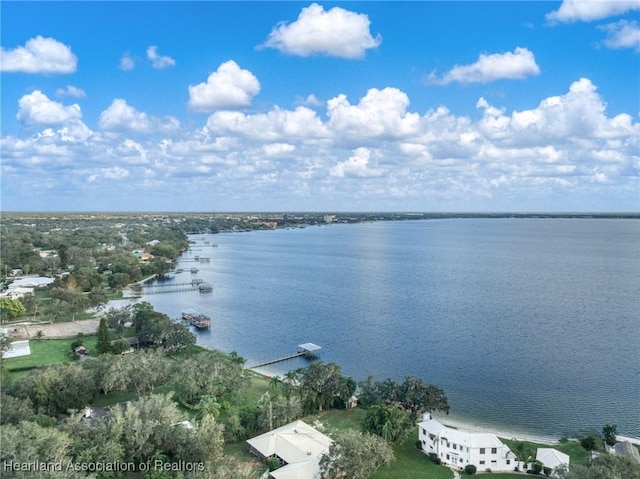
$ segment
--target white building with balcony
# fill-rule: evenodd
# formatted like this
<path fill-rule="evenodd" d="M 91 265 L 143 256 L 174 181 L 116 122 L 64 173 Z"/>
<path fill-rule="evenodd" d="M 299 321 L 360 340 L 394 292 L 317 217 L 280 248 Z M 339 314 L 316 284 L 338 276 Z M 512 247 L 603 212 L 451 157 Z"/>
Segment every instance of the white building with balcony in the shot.
<path fill-rule="evenodd" d="M 487 433 L 476 433 L 447 427 L 426 413 L 423 421 L 418 424 L 420 440 L 424 454 L 434 454 L 445 464 L 463 469 L 470 464 L 474 465 L 478 471 L 513 471 L 518 464 L 514 453 L 493 434 Z"/>

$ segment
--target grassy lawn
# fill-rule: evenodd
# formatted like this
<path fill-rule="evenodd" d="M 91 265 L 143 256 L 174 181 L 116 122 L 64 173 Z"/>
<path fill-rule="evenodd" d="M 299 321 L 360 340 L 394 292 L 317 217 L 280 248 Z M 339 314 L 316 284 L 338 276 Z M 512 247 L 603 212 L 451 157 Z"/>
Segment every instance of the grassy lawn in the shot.
<path fill-rule="evenodd" d="M 52 364 L 63 362 L 67 362 L 72 360 L 70 355 L 71 345 L 75 340 L 75 338 L 68 339 L 54 339 L 30 340 L 31 355 L 5 359 L 3 362 L 7 371 L 11 371 L 17 369 L 37 367 Z M 94 334 L 93 336 L 83 336 L 83 344 L 90 351 L 95 349 L 97 338 Z"/>
<path fill-rule="evenodd" d="M 539 448 L 553 448 L 570 456 L 571 463 L 580 463 L 588 460 L 588 452 L 576 441 L 566 441 L 566 442 L 552 445 L 529 442 L 525 442 L 531 451 L 535 451 Z M 512 451 L 516 450 L 515 446 L 518 441 L 514 441 L 510 439 L 500 438 L 501 441 L 509 447 Z M 504 478 L 504 475 L 499 476 Z"/>
<path fill-rule="evenodd" d="M 273 394 L 270 384 L 270 380 L 263 376 L 248 370 L 244 373 L 250 377 L 250 382 L 248 390 L 244 392 L 247 403 L 257 405 L 260 398 L 265 392 L 270 392 L 270 394 Z"/>
<path fill-rule="evenodd" d="M 308 416 L 302 419 L 308 424 L 313 425 L 315 421 L 319 421 L 324 427 L 324 432 L 341 431 L 352 429 L 357 430 L 361 430 L 361 424 L 366 414 L 366 410 L 362 408 L 355 408 L 351 409 L 333 409 Z"/>
<path fill-rule="evenodd" d="M 448 479 L 454 478 L 451 470 L 443 466 L 438 466 L 431 462 L 426 455 L 415 447 L 418 436 L 417 428 L 413 428 L 415 429 L 409 437 L 402 443 L 398 445 L 394 445 L 395 460 L 391 465 L 379 468 L 371 479 Z"/>

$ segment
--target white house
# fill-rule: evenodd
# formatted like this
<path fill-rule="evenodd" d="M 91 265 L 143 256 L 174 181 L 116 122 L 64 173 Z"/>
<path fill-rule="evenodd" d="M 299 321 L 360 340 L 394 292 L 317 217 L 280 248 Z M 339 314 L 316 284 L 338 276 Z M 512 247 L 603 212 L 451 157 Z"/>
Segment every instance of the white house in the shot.
<path fill-rule="evenodd" d="M 328 437 L 302 421 L 298 420 L 276 429 L 247 440 L 252 452 L 264 460 L 273 457 L 277 457 L 282 467 L 269 473 L 269 477 L 273 479 L 320 479 L 319 463 L 322 456 L 329 451 L 329 448 L 333 441 Z"/>
<path fill-rule="evenodd" d="M 567 468 L 569 467 L 570 457 L 566 454 L 552 448 L 538 448 L 536 454 L 536 460 L 541 462 L 543 466 L 552 469 L 552 474 L 557 469 L 563 466 Z"/>
<path fill-rule="evenodd" d="M 476 433 L 448 427 L 426 414 L 424 420 L 418 424 L 419 432 L 419 439 L 422 445 L 422 449 L 425 454 L 435 454 L 444 464 L 464 468 L 469 464 L 474 465 L 478 471 L 513 471 L 517 463 L 514 453 L 493 434 L 487 433 Z"/>

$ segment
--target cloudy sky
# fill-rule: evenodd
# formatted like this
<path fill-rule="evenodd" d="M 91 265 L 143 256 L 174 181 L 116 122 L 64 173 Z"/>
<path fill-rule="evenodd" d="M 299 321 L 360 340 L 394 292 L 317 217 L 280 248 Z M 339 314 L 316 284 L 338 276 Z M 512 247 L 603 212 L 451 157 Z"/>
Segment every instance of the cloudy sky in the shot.
<path fill-rule="evenodd" d="M 2 211 L 636 211 L 640 210 L 640 4 L 637 0 L 600 2 L 569 0 L 554 2 L 301 2 L 1 2 L 1 111 Z"/>

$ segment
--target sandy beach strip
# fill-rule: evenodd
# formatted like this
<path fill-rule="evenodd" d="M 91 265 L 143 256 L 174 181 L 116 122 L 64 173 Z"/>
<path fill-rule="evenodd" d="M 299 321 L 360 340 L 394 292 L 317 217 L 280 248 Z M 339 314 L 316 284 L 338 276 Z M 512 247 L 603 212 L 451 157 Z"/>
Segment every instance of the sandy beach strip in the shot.
<path fill-rule="evenodd" d="M 461 430 L 477 433 L 489 433 L 505 439 L 512 439 L 549 445 L 555 445 L 560 443 L 559 439 L 550 435 L 539 434 L 534 432 L 520 431 L 497 426 L 483 425 L 477 424 L 468 419 L 461 419 L 454 416 L 449 416 L 441 414 L 434 414 L 433 417 L 445 425 Z"/>

